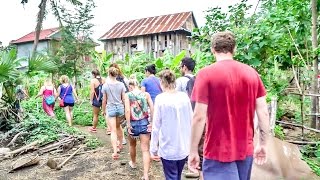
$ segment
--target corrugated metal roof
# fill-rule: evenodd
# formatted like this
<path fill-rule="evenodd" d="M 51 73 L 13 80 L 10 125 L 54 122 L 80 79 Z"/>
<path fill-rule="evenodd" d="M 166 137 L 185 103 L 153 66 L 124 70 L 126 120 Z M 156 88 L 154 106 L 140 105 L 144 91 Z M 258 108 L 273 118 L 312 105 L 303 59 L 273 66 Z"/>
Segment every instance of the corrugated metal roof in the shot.
<path fill-rule="evenodd" d="M 35 37 L 35 31 L 32 32 L 16 40 L 11 41 L 12 44 L 17 44 L 21 43 L 30 42 L 34 41 Z M 43 40 L 48 39 L 50 35 L 58 31 L 60 29 L 58 28 L 51 28 L 49 29 L 45 29 L 40 31 L 40 33 L 39 40 Z"/>
<path fill-rule="evenodd" d="M 178 30 L 182 29 L 182 27 L 187 20 L 190 16 L 194 16 L 192 12 L 181 12 L 183 13 L 178 13 L 166 15 L 151 17 L 133 20 L 129 21 L 121 22 L 118 23 L 114 26 L 98 40 L 103 40 L 120 38 L 127 37 L 137 36 L 149 34 L 153 34 L 162 32 L 166 32 Z"/>

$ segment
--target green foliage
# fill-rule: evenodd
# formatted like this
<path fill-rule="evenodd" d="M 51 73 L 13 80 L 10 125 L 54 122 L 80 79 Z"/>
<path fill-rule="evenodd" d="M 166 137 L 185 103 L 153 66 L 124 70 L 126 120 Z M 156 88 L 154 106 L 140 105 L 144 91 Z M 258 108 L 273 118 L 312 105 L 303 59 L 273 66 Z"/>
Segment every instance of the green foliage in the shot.
<path fill-rule="evenodd" d="M 3 82 L 10 81 L 10 80 L 18 78 L 19 74 L 18 70 L 17 72 L 17 67 L 21 66 L 20 65 L 21 60 L 19 59 L 17 59 L 17 51 L 16 49 L 12 49 L 8 51 L 0 51 L 0 82 Z"/>
<path fill-rule="evenodd" d="M 119 60 L 115 62 L 118 63 L 121 69 L 125 75 L 129 76 L 132 74 L 136 74 L 136 75 L 139 81 L 140 80 L 144 78 L 144 70 L 147 65 L 154 63 L 154 59 L 152 55 L 153 54 L 140 53 L 136 53 L 136 54 L 130 57 L 128 54 L 126 55 L 124 60 L 123 61 Z"/>
<path fill-rule="evenodd" d="M 303 159 L 309 166 L 317 176 L 320 176 L 320 165 L 319 161 L 306 157 L 303 157 Z"/>
<path fill-rule="evenodd" d="M 27 101 L 22 102 L 22 106 L 23 106 L 27 115 L 27 116 L 22 123 L 22 128 L 21 130 L 29 133 L 30 134 L 26 137 L 28 142 L 36 140 L 40 140 L 43 144 L 57 140 L 59 138 L 59 134 L 72 132 L 76 132 L 77 131 L 72 128 L 74 127 L 68 127 L 66 122 L 62 120 L 58 119 L 53 119 L 49 117 L 43 112 L 41 104 L 41 99 L 34 99 L 32 98 Z M 73 133 L 71 134 L 75 134 L 77 133 Z"/>
<path fill-rule="evenodd" d="M 53 62 L 49 60 L 44 56 L 39 55 L 35 58 L 29 59 L 26 60 L 29 62 L 28 67 L 21 67 L 21 62 L 26 59 L 18 59 L 17 56 L 17 52 L 15 48 L 5 48 L 0 51 L 0 113 L 0 130 L 4 125 L 4 127 L 8 126 L 10 120 L 10 122 L 18 118 L 18 110 L 15 106 L 16 100 L 16 86 L 24 84 L 29 88 L 29 80 L 35 75 L 41 73 L 47 73 L 52 70 L 56 67 Z M 24 68 L 20 70 L 19 68 Z"/>
<path fill-rule="evenodd" d="M 57 66 L 55 62 L 47 59 L 49 58 L 43 55 L 39 54 L 33 58 L 29 58 L 28 61 L 28 69 L 26 73 L 28 77 L 31 77 L 37 74 L 42 71 L 47 72 L 53 72 L 57 70 Z"/>
<path fill-rule="evenodd" d="M 285 136 L 283 130 L 283 128 L 281 126 L 277 125 L 276 125 L 274 129 L 275 135 L 276 137 L 282 140 L 283 140 Z"/>
<path fill-rule="evenodd" d="M 103 144 L 96 138 L 94 138 L 91 136 L 88 138 L 87 138 L 85 142 L 87 147 L 91 149 L 95 149 Z"/>
<path fill-rule="evenodd" d="M 26 141 L 29 142 L 36 140 L 40 140 L 42 144 L 44 144 L 58 140 L 60 134 L 69 134 L 77 136 L 80 135 L 86 135 L 87 137 L 86 141 L 86 145 L 91 148 L 96 148 L 102 144 L 96 139 L 92 137 L 88 136 L 74 127 L 69 127 L 66 122 L 63 110 L 60 108 L 55 111 L 57 118 L 53 119 L 49 117 L 43 112 L 41 104 L 41 99 L 36 99 L 32 98 L 27 101 L 22 102 L 22 105 L 25 110 L 26 115 L 27 115 L 25 119 L 20 123 L 22 124 L 17 124 L 21 132 L 22 131 L 28 132 L 28 135 Z M 79 118 L 89 113 L 82 112 L 81 116 L 77 114 L 76 118 Z M 80 109 L 85 107 L 79 107 Z M 77 113 L 77 111 L 74 112 Z"/>
<path fill-rule="evenodd" d="M 59 17 L 61 28 L 61 40 L 55 53 L 51 54 L 51 58 L 59 65 L 59 70 L 55 72 L 59 75 L 65 74 L 71 77 L 76 77 L 76 78 L 84 72 L 86 67 L 85 60 L 85 56 L 89 57 L 89 55 L 93 52 L 95 47 L 95 43 L 90 37 L 92 34 L 92 30 L 93 24 L 90 22 L 93 18 L 92 11 L 95 7 L 94 1 L 86 1 L 86 3 L 77 4 L 74 8 L 73 11 L 65 8 L 64 6 L 56 4 L 52 5 L 55 7 L 55 14 Z"/>
<path fill-rule="evenodd" d="M 318 146 L 313 146 L 307 145 L 309 146 L 304 146 L 302 150 L 301 151 L 303 154 L 303 159 L 318 176 L 320 176 L 320 144 L 316 145 Z"/>
<path fill-rule="evenodd" d="M 88 126 L 92 126 L 92 122 L 93 114 L 92 107 L 88 102 L 84 102 L 82 103 L 76 104 L 73 109 L 73 114 L 74 118 L 73 123 L 75 125 Z M 66 119 L 64 110 L 61 108 L 57 108 L 55 111 L 57 118 L 57 119 L 64 120 Z M 105 123 L 106 124 L 104 119 L 101 114 L 101 116 L 99 116 L 99 120 L 98 127 L 105 127 Z"/>
<path fill-rule="evenodd" d="M 111 63 L 111 59 L 113 55 L 112 53 L 107 54 L 106 51 L 104 51 L 100 54 L 96 52 L 93 52 L 92 55 L 94 63 L 97 65 L 97 69 L 99 70 L 101 75 L 103 76 L 107 76 L 108 72 L 107 71 L 109 67 L 109 66 Z"/>
<path fill-rule="evenodd" d="M 158 72 L 166 68 L 169 68 L 175 72 L 177 76 L 180 76 L 179 65 L 181 61 L 186 55 L 186 51 L 182 51 L 174 57 L 172 53 L 168 51 L 164 51 L 164 56 L 154 59 L 153 54 L 140 53 L 140 52 L 130 56 L 127 54 L 123 60 L 116 60 L 115 63 L 119 64 L 120 67 L 124 75 L 129 76 L 135 74 L 138 80 L 141 81 L 146 76 L 144 75 L 146 65 L 155 64 Z M 108 54 L 104 51 L 101 55 L 95 53 L 93 56 L 94 61 L 100 71 L 102 75 L 107 75 L 107 71 L 111 62 L 112 54 Z M 203 58 L 201 53 L 199 50 L 198 54 L 192 56 L 200 62 Z"/>
<path fill-rule="evenodd" d="M 269 79 L 264 76 L 277 76 L 277 74 L 270 74 L 270 69 L 276 68 L 279 69 L 290 69 L 292 65 L 305 67 L 310 65 L 311 60 L 308 55 L 311 54 L 310 26 L 311 28 L 311 13 L 309 8 L 310 1 L 304 0 L 278 0 L 280 1 L 267 0 L 261 1 L 262 4 L 259 12 L 249 16 L 248 10 L 252 7 L 247 4 L 247 0 L 242 0 L 241 2 L 229 7 L 226 13 L 219 8 L 211 8 L 207 11 L 206 20 L 206 25 L 199 29 L 195 29 L 193 33 L 194 45 L 199 48 L 202 52 L 210 53 L 211 50 L 210 39 L 213 34 L 218 31 L 230 30 L 236 35 L 237 41 L 236 59 L 250 65 L 258 70 L 264 80 Z M 281 83 L 267 82 L 263 81 L 269 85 L 268 90 L 275 88 L 276 94 L 282 90 Z M 293 6 L 288 6 L 289 3 Z M 290 72 L 292 78 L 293 76 Z"/>

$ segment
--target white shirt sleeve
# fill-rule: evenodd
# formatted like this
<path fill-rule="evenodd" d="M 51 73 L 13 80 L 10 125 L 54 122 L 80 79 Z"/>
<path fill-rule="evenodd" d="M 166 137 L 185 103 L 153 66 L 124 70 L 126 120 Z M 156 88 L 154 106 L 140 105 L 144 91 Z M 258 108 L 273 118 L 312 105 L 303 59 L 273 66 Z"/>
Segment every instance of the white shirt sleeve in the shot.
<path fill-rule="evenodd" d="M 179 79 L 176 79 L 176 90 L 179 91 L 183 92 L 182 87 L 183 89 L 182 84 L 181 78 L 177 78 Z"/>
<path fill-rule="evenodd" d="M 152 127 L 151 137 L 150 148 L 150 153 L 153 155 L 158 155 L 158 150 L 159 136 L 159 132 L 161 125 L 161 121 L 160 108 L 157 102 L 158 101 L 155 101 L 154 110 L 153 120 Z"/>

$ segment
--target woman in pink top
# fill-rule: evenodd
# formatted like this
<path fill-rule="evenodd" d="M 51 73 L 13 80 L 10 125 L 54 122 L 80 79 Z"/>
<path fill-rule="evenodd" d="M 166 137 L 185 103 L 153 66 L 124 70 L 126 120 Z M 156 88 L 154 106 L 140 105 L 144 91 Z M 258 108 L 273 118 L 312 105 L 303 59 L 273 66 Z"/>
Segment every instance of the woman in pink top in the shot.
<path fill-rule="evenodd" d="M 42 101 L 42 105 L 43 109 L 47 115 L 51 117 L 55 117 L 54 111 L 54 107 L 55 103 L 53 102 L 52 104 L 48 104 L 49 101 L 46 101 L 47 98 L 54 98 L 56 94 L 57 91 L 56 90 L 52 83 L 51 79 L 49 78 L 47 78 L 44 83 L 44 84 L 41 88 L 37 96 L 35 97 L 39 97 L 41 96 L 43 97 Z"/>

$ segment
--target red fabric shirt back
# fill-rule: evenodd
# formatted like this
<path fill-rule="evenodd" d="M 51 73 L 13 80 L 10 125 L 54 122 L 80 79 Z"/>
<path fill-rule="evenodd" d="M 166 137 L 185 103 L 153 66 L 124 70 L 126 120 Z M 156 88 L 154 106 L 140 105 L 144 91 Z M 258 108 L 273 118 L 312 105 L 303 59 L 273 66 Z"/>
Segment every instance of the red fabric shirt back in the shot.
<path fill-rule="evenodd" d="M 230 162 L 238 160 L 243 160 L 248 156 L 253 155 L 253 123 L 255 108 L 255 103 L 256 99 L 266 95 L 266 92 L 262 82 L 257 72 L 249 66 L 234 60 L 223 60 L 201 69 L 197 75 L 192 95 L 192 100 L 201 103 L 207 104 L 208 106 L 205 138 L 204 145 L 204 157 L 208 159 L 217 160 L 223 162 Z"/>

